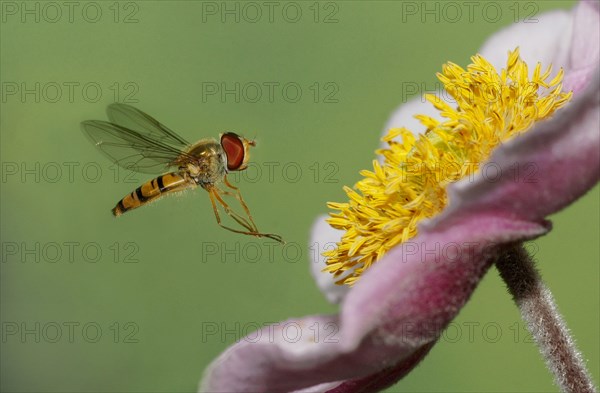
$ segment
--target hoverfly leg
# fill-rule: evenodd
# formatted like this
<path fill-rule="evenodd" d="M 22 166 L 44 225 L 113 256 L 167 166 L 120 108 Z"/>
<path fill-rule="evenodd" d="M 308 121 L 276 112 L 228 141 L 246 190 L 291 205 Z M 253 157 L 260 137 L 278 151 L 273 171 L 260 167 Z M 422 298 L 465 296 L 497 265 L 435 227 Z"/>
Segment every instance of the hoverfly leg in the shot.
<path fill-rule="evenodd" d="M 214 192 L 214 196 L 216 200 L 223 208 L 227 214 L 239 224 L 251 232 L 257 232 L 256 227 L 250 224 L 246 219 L 236 212 L 230 208 L 230 207 L 223 199 L 219 194 L 220 192 L 226 195 L 231 195 L 231 194 L 223 190 L 217 188 L 213 188 Z"/>
<path fill-rule="evenodd" d="M 232 210 L 230 210 L 231 213 L 235 215 L 238 219 L 235 220 L 237 221 L 241 220 L 246 224 L 241 224 L 251 231 L 255 232 L 259 231 L 251 216 L 247 216 L 249 220 L 248 220 L 240 215 L 236 212 Z M 220 190 L 221 193 L 225 195 L 230 196 L 236 199 L 237 201 L 237 194 L 235 194 L 225 190 Z"/>
<path fill-rule="evenodd" d="M 232 195 L 233 197 L 237 199 L 247 215 L 255 230 L 258 231 L 257 227 L 250 212 L 248 207 L 242 197 L 240 190 L 229 182 L 226 176 L 225 175 L 224 182 L 229 188 L 230 188 L 236 192 Z"/>
<path fill-rule="evenodd" d="M 210 197 L 216 219 L 218 224 L 225 229 L 232 231 L 232 232 L 260 237 L 266 237 L 281 243 L 285 243 L 279 235 L 259 233 L 257 229 L 251 227 L 245 220 L 241 221 L 237 218 L 236 219 L 237 213 L 233 212 L 229 206 L 221 197 L 217 188 L 213 186 L 214 187 L 206 187 Z M 216 201 L 220 204 L 228 215 L 249 231 L 243 231 L 234 229 L 223 224 L 217 210 Z"/>
<path fill-rule="evenodd" d="M 257 232 L 258 234 L 258 229 L 255 223 L 247 205 L 244 200 L 239 189 L 231 184 L 228 180 L 226 176 L 224 178 L 224 183 L 230 188 L 236 192 L 234 193 L 229 192 L 222 189 L 222 192 L 235 198 L 236 198 L 244 210 L 249 220 L 252 224 L 253 228 L 253 232 Z M 281 243 L 285 245 L 285 242 L 280 235 L 272 234 L 262 234 L 263 237 L 266 237 Z"/>
<path fill-rule="evenodd" d="M 227 226 L 222 223 L 219 213 L 218 208 L 215 201 L 216 199 L 218 200 L 216 197 L 216 193 L 213 188 L 208 188 L 209 195 L 217 223 L 223 228 L 236 233 L 247 234 L 254 234 L 251 232 L 247 232 L 234 229 Z M 245 227 L 244 225 L 240 223 L 242 225 Z"/>

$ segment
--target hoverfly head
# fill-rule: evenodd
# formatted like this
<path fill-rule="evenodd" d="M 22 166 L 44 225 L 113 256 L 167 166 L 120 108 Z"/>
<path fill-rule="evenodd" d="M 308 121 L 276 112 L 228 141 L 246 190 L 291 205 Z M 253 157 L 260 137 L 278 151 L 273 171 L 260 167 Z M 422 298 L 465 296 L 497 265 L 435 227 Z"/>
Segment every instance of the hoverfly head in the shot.
<path fill-rule="evenodd" d="M 249 140 L 232 132 L 228 132 L 221 135 L 220 140 L 221 145 L 226 154 L 227 160 L 227 169 L 230 171 L 240 171 L 246 169 L 248 166 L 249 156 L 249 149 L 256 144 L 254 140 Z"/>

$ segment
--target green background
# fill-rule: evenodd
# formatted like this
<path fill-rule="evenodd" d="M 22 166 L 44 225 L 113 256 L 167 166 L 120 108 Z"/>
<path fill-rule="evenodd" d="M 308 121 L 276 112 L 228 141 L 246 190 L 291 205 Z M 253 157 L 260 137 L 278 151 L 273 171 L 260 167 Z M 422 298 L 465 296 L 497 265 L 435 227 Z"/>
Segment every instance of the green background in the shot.
<path fill-rule="evenodd" d="M 448 59 L 464 66 L 488 36 L 514 21 L 516 8 L 522 17 L 549 9 L 571 7 L 571 2 L 496 2 L 502 11 L 499 21 L 485 20 L 478 11 L 470 22 L 465 14 L 454 23 L 450 14 L 439 21 L 404 15 L 401 1 L 319 3 L 296 2 L 303 14 L 295 24 L 281 16 L 285 3 L 278 3 L 271 22 L 261 1 L 262 18 L 251 24 L 254 10 L 229 1 L 227 7 L 240 7 L 240 22 L 202 13 L 204 8 L 223 3 L 149 1 L 145 2 L 77 2 L 70 22 L 66 4 L 58 1 L 62 15 L 38 2 L 4 2 L 1 29 L 1 77 L 3 89 L 1 121 L 2 185 L 1 200 L 3 259 L 1 265 L 1 293 L 3 340 L 1 344 L 1 389 L 8 392 L 194 392 L 204 367 L 251 327 L 303 315 L 335 312 L 316 288 L 308 271 L 309 231 L 314 218 L 326 211 L 325 201 L 345 199 L 341 186 L 354 184 L 361 169 L 369 167 L 385 120 L 403 99 L 402 83 L 417 82 L 432 91 L 439 68 Z M 266 242 L 221 230 L 214 221 L 207 194 L 198 190 L 164 200 L 115 220 L 109 212 L 117 200 L 152 176 L 115 170 L 80 133 L 79 121 L 105 118 L 105 106 L 116 100 L 131 102 L 192 141 L 230 129 L 259 141 L 251 156 L 261 171 L 236 178 L 261 230 L 280 233 L 291 246 L 275 246 L 270 256 Z M 389 391 L 447 392 L 464 391 L 557 391 L 536 348 L 529 340 L 514 304 L 492 268 L 457 319 L 420 367 Z M 529 245 L 595 377 L 599 381 L 599 187 L 553 217 L 553 232 Z M 225 83 L 230 89 L 236 84 L 279 82 L 271 103 L 264 87 L 262 99 L 254 103 L 251 89 L 236 102 L 233 96 L 202 96 L 206 83 Z M 282 95 L 281 86 L 292 81 L 303 89 L 297 103 Z M 8 334 L 11 327 L 34 329 L 38 322 L 41 338 Z M 10 6 L 38 8 L 40 20 Z M 33 93 L 21 97 L 21 88 L 34 89 L 39 82 L 39 103 Z M 203 334 L 208 326 L 217 326 L 224 336 Z M 24 251 L 39 245 L 39 262 Z M 53 343 L 55 323 L 62 327 L 62 336 Z M 70 341 L 65 323 L 74 323 L 74 336 Z M 94 244 L 103 252 L 96 262 L 86 261 L 94 258 Z M 56 243 L 64 254 L 52 263 Z M 74 244 L 74 259 L 69 261 L 67 243 Z M 255 262 L 235 262 L 236 255 L 246 256 Z M 103 12 L 96 23 L 84 19 L 94 19 L 97 7 Z M 103 329 L 96 342 L 90 342 L 96 334 L 94 325 Z M 127 255 L 138 261 L 125 264 Z"/>

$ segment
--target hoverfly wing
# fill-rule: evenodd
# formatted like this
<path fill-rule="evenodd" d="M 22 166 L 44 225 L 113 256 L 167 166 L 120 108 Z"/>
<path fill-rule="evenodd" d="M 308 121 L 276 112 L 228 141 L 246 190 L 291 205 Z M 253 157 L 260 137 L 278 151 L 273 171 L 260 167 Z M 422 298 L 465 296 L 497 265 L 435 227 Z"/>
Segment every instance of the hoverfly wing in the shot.
<path fill-rule="evenodd" d="M 154 174 L 164 173 L 169 167 L 177 165 L 183 159 L 188 158 L 186 152 L 181 148 L 176 147 L 154 138 L 154 135 L 146 134 L 111 123 L 103 121 L 92 120 L 81 122 L 83 131 L 100 151 L 112 161 L 123 168 L 138 172 Z"/>
<path fill-rule="evenodd" d="M 149 137 L 154 140 L 169 144 L 181 148 L 189 146 L 189 142 L 149 115 L 138 109 L 132 106 L 120 103 L 113 103 L 107 107 L 107 114 L 111 122 L 117 125 Z"/>

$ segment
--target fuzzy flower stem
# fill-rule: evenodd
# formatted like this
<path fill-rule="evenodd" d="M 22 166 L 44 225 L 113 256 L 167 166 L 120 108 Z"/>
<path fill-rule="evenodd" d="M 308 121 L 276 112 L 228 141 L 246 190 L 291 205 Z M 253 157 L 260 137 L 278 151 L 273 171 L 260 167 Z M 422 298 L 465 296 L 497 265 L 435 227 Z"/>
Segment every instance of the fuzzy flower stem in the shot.
<path fill-rule="evenodd" d="M 502 249 L 496 266 L 515 302 L 519 308 L 528 328 L 546 361 L 548 367 L 554 375 L 556 383 L 563 392 L 597 392 L 581 354 L 576 347 L 567 327 L 555 304 L 552 294 L 542 281 L 532 259 L 521 244 L 513 244 Z"/>

